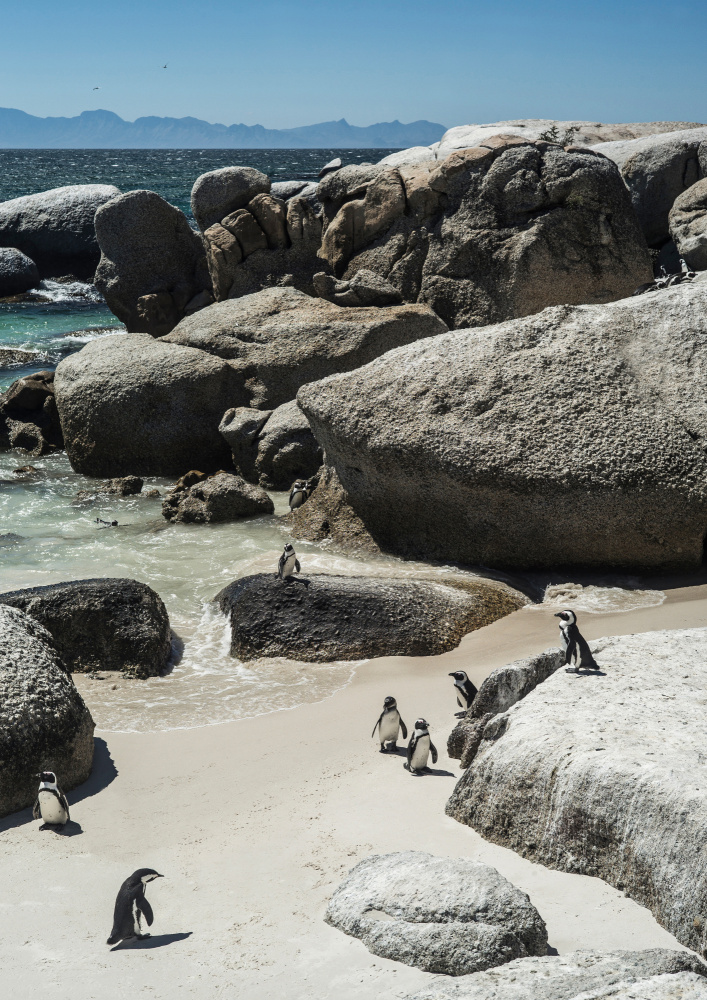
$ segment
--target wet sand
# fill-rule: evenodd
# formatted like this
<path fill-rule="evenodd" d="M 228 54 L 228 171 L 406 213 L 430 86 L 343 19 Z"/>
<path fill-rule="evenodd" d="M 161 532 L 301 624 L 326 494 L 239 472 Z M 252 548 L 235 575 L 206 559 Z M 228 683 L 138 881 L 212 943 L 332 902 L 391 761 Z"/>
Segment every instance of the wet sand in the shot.
<path fill-rule="evenodd" d="M 493 865 L 528 894 L 548 924 L 550 945 L 558 951 L 679 946 L 646 910 L 598 879 L 553 872 L 488 843 L 444 815 L 444 805 L 459 774 L 458 762 L 447 759 L 446 742 L 456 708 L 448 672 L 461 666 L 477 684 L 495 667 L 556 644 L 555 607 L 531 606 L 466 637 L 458 649 L 438 657 L 372 659 L 358 668 L 352 683 L 323 702 L 206 728 L 145 734 L 99 732 L 97 764 L 90 782 L 70 794 L 73 823 L 64 836 L 40 831 L 28 811 L 0 820 L 0 948 L 5 982 L 11 982 L 13 1000 L 35 997 L 38 992 L 53 998 L 230 998 L 308 1000 L 403 997 L 429 982 L 431 975 L 372 956 L 360 942 L 329 927 L 322 920 L 328 897 L 350 867 L 369 854 L 406 849 L 477 858 Z M 580 624 L 587 638 L 668 628 L 707 627 L 707 585 L 670 590 L 664 604 L 618 613 L 582 614 Z M 416 778 L 403 769 L 403 756 L 380 755 L 370 735 L 386 694 L 395 694 L 408 726 L 422 713 L 429 721 L 440 758 L 432 773 Z M 167 876 L 147 889 L 155 914 L 151 940 L 111 951 L 106 944 L 117 887 L 133 869 L 153 866 Z"/>

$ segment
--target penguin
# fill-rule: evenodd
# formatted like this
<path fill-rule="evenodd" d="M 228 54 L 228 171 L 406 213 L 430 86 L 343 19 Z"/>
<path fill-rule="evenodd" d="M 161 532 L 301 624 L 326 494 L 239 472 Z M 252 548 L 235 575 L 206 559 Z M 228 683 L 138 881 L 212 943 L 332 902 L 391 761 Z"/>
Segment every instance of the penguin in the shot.
<path fill-rule="evenodd" d="M 415 721 L 415 727 L 407 748 L 407 760 L 408 768 L 411 774 L 416 774 L 427 768 L 428 755 L 431 754 L 433 763 L 437 762 L 438 756 L 436 748 L 431 742 L 427 722 L 421 718 Z"/>
<path fill-rule="evenodd" d="M 143 868 L 136 871 L 123 882 L 118 892 L 115 904 L 113 927 L 106 944 L 113 945 L 123 940 L 142 939 L 149 937 L 149 933 L 142 933 L 141 924 L 141 916 L 145 918 L 147 925 L 151 926 L 153 922 L 153 911 L 145 896 L 145 890 L 148 883 L 158 878 L 164 877 L 153 869 Z"/>
<path fill-rule="evenodd" d="M 387 696 L 384 700 L 382 712 L 372 732 L 372 738 L 378 729 L 380 744 L 380 752 L 385 753 L 388 749 L 396 750 L 399 730 L 401 730 L 403 739 L 407 739 L 407 728 L 398 711 L 396 700 L 393 696 Z"/>
<path fill-rule="evenodd" d="M 63 827 L 70 819 L 69 807 L 66 797 L 59 787 L 54 772 L 44 771 L 36 775 L 40 780 L 39 790 L 33 809 L 33 819 L 41 819 L 45 825 Z"/>
<path fill-rule="evenodd" d="M 297 559 L 295 551 L 292 545 L 288 542 L 284 547 L 283 553 L 280 557 L 278 564 L 278 577 L 283 580 L 290 576 L 294 572 L 300 573 L 300 564 Z"/>
<path fill-rule="evenodd" d="M 303 505 L 310 495 L 308 482 L 304 480 L 298 479 L 293 484 L 289 496 L 289 502 L 290 512 Z"/>
<path fill-rule="evenodd" d="M 554 615 L 562 620 L 559 625 L 563 650 L 565 656 L 566 672 L 571 673 L 578 673 L 581 668 L 595 670 L 599 669 L 586 641 L 580 633 L 576 623 L 577 619 L 574 612 L 570 610 L 564 610 Z"/>
<path fill-rule="evenodd" d="M 104 520 L 99 517 L 96 518 L 96 523 L 98 523 L 100 528 L 111 526 L 118 526 L 118 522 L 115 520 L 109 522 Z"/>
<path fill-rule="evenodd" d="M 458 717 L 462 717 L 471 705 L 477 693 L 477 689 L 470 680 L 465 671 L 454 671 L 447 676 L 454 678 L 454 686 L 458 704 L 464 711 L 454 714 Z"/>
<path fill-rule="evenodd" d="M 682 275 L 684 280 L 691 280 L 696 277 L 696 272 L 689 267 L 683 257 L 679 258 L 681 270 Z"/>

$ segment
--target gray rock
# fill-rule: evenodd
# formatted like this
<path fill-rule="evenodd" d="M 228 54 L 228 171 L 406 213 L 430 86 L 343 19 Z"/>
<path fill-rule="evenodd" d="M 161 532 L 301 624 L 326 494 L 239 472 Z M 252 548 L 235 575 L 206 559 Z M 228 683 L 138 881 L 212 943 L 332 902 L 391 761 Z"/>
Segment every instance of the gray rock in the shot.
<path fill-rule="evenodd" d="M 254 468 L 257 451 L 257 438 L 262 428 L 272 413 L 272 410 L 258 410 L 248 407 L 238 407 L 227 410 L 219 425 L 219 431 L 231 449 L 234 466 L 241 474 L 250 480 L 254 480 Z"/>
<path fill-rule="evenodd" d="M 316 183 L 304 180 L 293 180 L 287 181 L 272 182 L 270 190 L 271 195 L 280 199 L 286 201 L 293 197 L 300 195 L 304 190 L 310 186 L 316 188 Z"/>
<path fill-rule="evenodd" d="M 406 149 L 400 150 L 390 154 L 378 161 L 378 165 L 390 167 L 410 166 L 435 161 L 435 152 L 430 146 L 417 146 Z"/>
<path fill-rule="evenodd" d="M 30 351 L 19 349 L 0 348 L 0 368 L 31 365 L 48 360 L 45 352 Z"/>
<path fill-rule="evenodd" d="M 104 296 L 111 310 L 126 326 L 129 332 L 146 332 L 158 337 L 170 331 L 199 294 L 211 288 L 205 251 L 200 238 L 191 228 L 183 213 L 153 192 L 138 189 L 113 199 L 96 213 L 95 225 L 102 256 L 95 277 L 96 285 Z"/>
<path fill-rule="evenodd" d="M 275 572 L 244 577 L 227 586 L 214 598 L 223 612 L 230 615 L 232 641 L 231 654 L 243 660 L 280 656 L 308 662 L 323 662 L 389 655 L 434 655 L 456 647 L 464 634 L 507 615 L 527 603 L 522 594 L 494 581 L 476 579 L 454 586 L 421 579 L 401 581 L 387 578 L 306 574 L 306 564 L 300 578 L 281 581 Z"/>
<path fill-rule="evenodd" d="M 592 147 L 598 152 L 612 159 L 618 166 L 631 196 L 631 200 L 648 243 L 657 246 L 669 238 L 669 213 L 677 197 L 702 177 L 707 176 L 707 125 L 702 127 L 670 132 L 627 141 L 602 143 Z"/>
<path fill-rule="evenodd" d="M 347 553 L 362 555 L 380 553 L 380 547 L 373 539 L 362 520 L 355 512 L 335 470 L 325 464 L 318 472 L 311 494 L 305 503 L 294 511 L 292 522 L 292 538 L 316 542 L 324 541 Z"/>
<path fill-rule="evenodd" d="M 281 405 L 273 411 L 252 409 L 244 407 L 227 411 L 219 427 L 220 432 L 231 447 L 234 467 L 248 480 L 270 489 L 282 490 L 289 489 L 295 479 L 302 478 L 308 479 L 315 475 L 322 462 L 322 453 L 313 435 L 308 422 L 295 401 Z"/>
<path fill-rule="evenodd" d="M 396 305 L 402 303 L 402 297 L 399 291 L 385 279 L 373 272 L 364 268 L 360 270 L 348 281 L 341 281 L 323 272 L 314 275 L 313 284 L 318 296 L 341 306 L 383 306 Z"/>
<path fill-rule="evenodd" d="M 70 274 L 91 280 L 99 260 L 99 250 L 96 240 L 94 220 L 97 209 L 120 194 L 119 189 L 111 185 L 88 184 L 62 187 L 0 203 L 0 247 L 15 247 L 35 262 L 42 278 Z"/>
<path fill-rule="evenodd" d="M 35 262 L 19 250 L 11 247 L 5 248 L 0 248 L 0 298 L 17 295 L 37 286 L 40 280 L 39 272 Z M 0 210 L 2 206 L 0 202 Z"/>
<path fill-rule="evenodd" d="M 74 788 L 88 778 L 92 768 L 94 723 L 46 629 L 18 608 L 0 605 L 0 758 L 4 762 L 0 774 L 0 817 L 34 804 L 38 785 L 37 772 L 51 768 L 56 774 L 63 790 Z"/>
<path fill-rule="evenodd" d="M 453 332 L 398 349 L 357 370 L 301 387 L 297 399 L 358 517 L 381 548 L 411 556 L 517 568 L 568 565 L 697 569 L 701 565 L 707 512 L 707 413 L 700 370 L 707 366 L 707 281 L 701 275 L 692 282 L 608 305 L 551 308 L 538 315 L 477 330 Z"/>
<path fill-rule="evenodd" d="M 319 172 L 318 177 L 322 178 L 328 174 L 341 168 L 342 164 L 342 161 L 340 157 L 335 157 L 324 165 Z"/>
<path fill-rule="evenodd" d="M 447 805 L 447 815 L 472 826 L 482 836 L 548 867 L 602 878 L 649 908 L 659 923 L 686 946 L 704 955 L 707 951 L 704 915 L 707 911 L 707 875 L 703 854 L 703 834 L 707 820 L 707 765 L 704 752 L 704 693 L 707 682 L 707 629 L 688 629 L 606 638 L 590 643 L 601 672 L 585 677 L 556 672 L 515 705 L 488 723 L 475 759 L 459 781 Z"/>
<path fill-rule="evenodd" d="M 428 306 L 406 305 L 384 309 L 370 308 L 343 308 L 289 288 L 272 288 L 238 299 L 217 303 L 182 321 L 161 343 L 190 346 L 228 360 L 240 386 L 222 412 L 231 407 L 247 406 L 259 409 L 272 409 L 293 399 L 302 384 L 318 380 L 332 373 L 357 368 L 394 347 L 442 332 L 447 328 Z"/>
<path fill-rule="evenodd" d="M 670 231 L 680 256 L 684 258 L 687 264 L 695 270 L 707 270 L 707 176 L 679 196 L 674 203 L 669 215 Z"/>
<path fill-rule="evenodd" d="M 202 233 L 233 211 L 246 207 L 253 197 L 261 193 L 269 193 L 271 185 L 268 176 L 253 168 L 242 166 L 226 167 L 203 174 L 194 183 L 191 194 L 191 210 Z"/>
<path fill-rule="evenodd" d="M 98 484 L 92 489 L 78 491 L 75 499 L 82 500 L 94 499 L 100 495 L 112 495 L 122 497 L 137 495 L 142 493 L 143 481 L 140 477 L 134 476 L 124 476 L 126 477 L 117 478 Z"/>
<path fill-rule="evenodd" d="M 526 893 L 516 888 L 491 866 L 464 858 L 439 858 L 423 852 L 408 851 L 369 857 L 355 866 L 331 898 L 325 916 L 326 922 L 347 934 L 359 938 L 373 954 L 431 972 L 461 976 L 498 966 L 516 959 L 546 954 L 548 942 L 545 923 Z"/>
<path fill-rule="evenodd" d="M 0 604 L 20 609 L 45 628 L 50 634 L 63 661 L 71 672 L 114 670 L 139 678 L 159 675 L 167 665 L 171 650 L 171 630 L 166 609 L 158 594 L 146 585 L 135 580 L 119 578 L 106 578 L 75 581 L 0 593 Z"/>
<path fill-rule="evenodd" d="M 220 472 L 188 487 L 176 487 L 165 498 L 162 505 L 163 516 L 172 522 L 195 523 L 213 523 L 233 521 L 244 517 L 274 513 L 274 505 L 267 493 L 259 487 L 248 483 L 239 476 L 224 472 Z"/>
<path fill-rule="evenodd" d="M 552 304 L 607 302 L 631 294 L 638 285 L 653 278 L 649 254 L 616 164 L 592 151 L 543 142 L 531 142 L 510 136 L 487 139 L 485 145 L 456 152 L 434 166 L 429 162 L 396 168 L 381 166 L 343 168 L 320 182 L 319 191 L 327 222 L 319 254 L 338 278 L 350 279 L 363 268 L 377 273 L 397 289 L 405 302 L 426 302 L 452 327 L 477 326 L 534 313 Z"/>
<path fill-rule="evenodd" d="M 240 392 L 241 381 L 229 364 L 204 352 L 154 339 L 145 333 L 100 337 L 60 363 L 55 374 L 56 399 L 67 452 L 74 470 L 96 477 L 115 477 L 129 475 L 180 475 L 194 466 L 211 472 L 230 462 L 229 449 L 217 429 L 222 415 Z"/>
<path fill-rule="evenodd" d="M 63 446 L 63 439 L 55 400 L 53 371 L 44 370 L 14 381 L 0 397 L 0 446 L 19 448 L 35 456 L 52 453 Z"/>
<path fill-rule="evenodd" d="M 655 948 L 633 952 L 629 951 L 600 952 L 580 951 L 558 956 L 520 958 L 501 967 L 449 981 L 435 980 L 407 1000 L 559 1000 L 614 1000 L 635 1000 L 639 996 L 648 1000 L 703 1000 L 707 985 L 704 978 L 707 969 L 699 959 L 687 952 Z"/>

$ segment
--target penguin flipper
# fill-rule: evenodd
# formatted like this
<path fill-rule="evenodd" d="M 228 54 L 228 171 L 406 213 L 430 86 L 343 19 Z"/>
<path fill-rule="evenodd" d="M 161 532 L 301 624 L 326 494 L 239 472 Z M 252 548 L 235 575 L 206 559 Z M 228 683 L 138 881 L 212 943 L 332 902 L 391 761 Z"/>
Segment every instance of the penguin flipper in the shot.
<path fill-rule="evenodd" d="M 577 653 L 577 645 L 576 640 L 573 635 L 569 640 L 565 652 L 565 662 L 568 666 L 572 663 Z"/>
<path fill-rule="evenodd" d="M 383 714 L 382 712 L 379 718 L 374 727 L 372 734 L 372 739 L 374 735 L 375 736 L 376 731 L 379 727 L 381 723 L 383 716 L 384 712 Z"/>
<path fill-rule="evenodd" d="M 66 813 L 67 817 L 67 823 L 70 819 L 70 815 L 68 802 L 64 794 L 65 793 L 60 793 L 59 798 L 60 802 Z"/>
<path fill-rule="evenodd" d="M 438 759 L 438 753 L 436 747 L 430 741 L 430 751 L 433 764 L 436 764 Z"/>
<path fill-rule="evenodd" d="M 411 765 L 413 754 L 415 748 L 416 742 L 414 733 L 409 742 L 407 749 L 407 761 L 409 768 Z"/>
<path fill-rule="evenodd" d="M 33 807 L 33 812 L 32 814 L 34 819 L 36 820 L 41 818 L 41 811 L 40 807 L 39 798 L 37 797 Z"/>
<path fill-rule="evenodd" d="M 299 574 L 301 569 L 300 565 L 299 560 L 295 559 L 295 571 Z"/>
<path fill-rule="evenodd" d="M 400 718 L 400 725 L 403 739 L 407 739 L 408 732 L 405 724 L 401 717 Z"/>
<path fill-rule="evenodd" d="M 141 896 L 136 902 L 137 909 L 144 917 L 148 926 L 151 926 L 154 918 L 152 909 L 145 896 Z"/>
<path fill-rule="evenodd" d="M 586 640 L 580 635 L 577 640 L 578 652 L 578 664 L 576 665 L 589 669 L 599 669 L 598 665 L 595 660 Z"/>

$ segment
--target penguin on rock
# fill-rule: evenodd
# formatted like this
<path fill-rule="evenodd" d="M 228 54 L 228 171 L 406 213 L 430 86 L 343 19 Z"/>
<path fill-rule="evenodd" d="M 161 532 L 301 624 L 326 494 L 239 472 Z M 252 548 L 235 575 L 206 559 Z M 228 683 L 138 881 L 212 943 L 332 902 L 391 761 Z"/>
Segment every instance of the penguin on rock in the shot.
<path fill-rule="evenodd" d="M 292 485 L 289 496 L 289 506 L 291 512 L 303 505 L 310 495 L 309 484 L 306 480 L 297 479 Z"/>
<path fill-rule="evenodd" d="M 571 673 L 578 673 L 580 669 L 599 670 L 599 666 L 595 661 L 587 642 L 581 634 L 576 624 L 577 620 L 576 614 L 568 609 L 555 614 L 560 620 L 559 626 L 561 635 L 561 642 L 565 658 L 566 672 Z"/>
<path fill-rule="evenodd" d="M 147 926 L 151 926 L 153 922 L 153 911 L 145 896 L 145 890 L 148 883 L 163 876 L 153 869 L 143 868 L 136 871 L 124 881 L 119 890 L 115 903 L 113 927 L 106 944 L 114 945 L 120 942 L 135 939 L 141 940 L 151 935 L 142 932 L 141 919 L 144 915 Z"/>
<path fill-rule="evenodd" d="M 430 738 L 428 724 L 424 718 L 416 719 L 414 730 L 409 742 L 407 750 L 407 762 L 410 773 L 416 775 L 427 768 L 427 760 L 431 753 L 432 763 L 437 763 L 438 753 Z"/>
<path fill-rule="evenodd" d="M 41 819 L 45 825 L 63 827 L 70 819 L 69 807 L 66 797 L 59 787 L 54 772 L 48 771 L 42 771 L 37 776 L 40 780 L 39 790 L 33 809 L 33 819 Z"/>
<path fill-rule="evenodd" d="M 407 728 L 398 711 L 396 700 L 393 696 L 387 696 L 384 700 L 382 712 L 373 730 L 372 737 L 375 736 L 377 729 L 380 742 L 380 752 L 384 753 L 390 750 L 396 750 L 399 731 L 402 731 L 403 740 L 407 738 Z"/>
<path fill-rule="evenodd" d="M 278 563 L 278 576 L 282 581 L 292 575 L 293 572 L 300 573 L 300 565 L 293 547 L 288 541 L 284 547 L 283 551 Z"/>
<path fill-rule="evenodd" d="M 464 710 L 459 713 L 455 713 L 457 717 L 462 717 L 470 707 L 477 693 L 477 689 L 468 677 L 465 671 L 461 670 L 453 672 L 448 675 L 454 679 L 454 686 L 458 705 Z"/>

